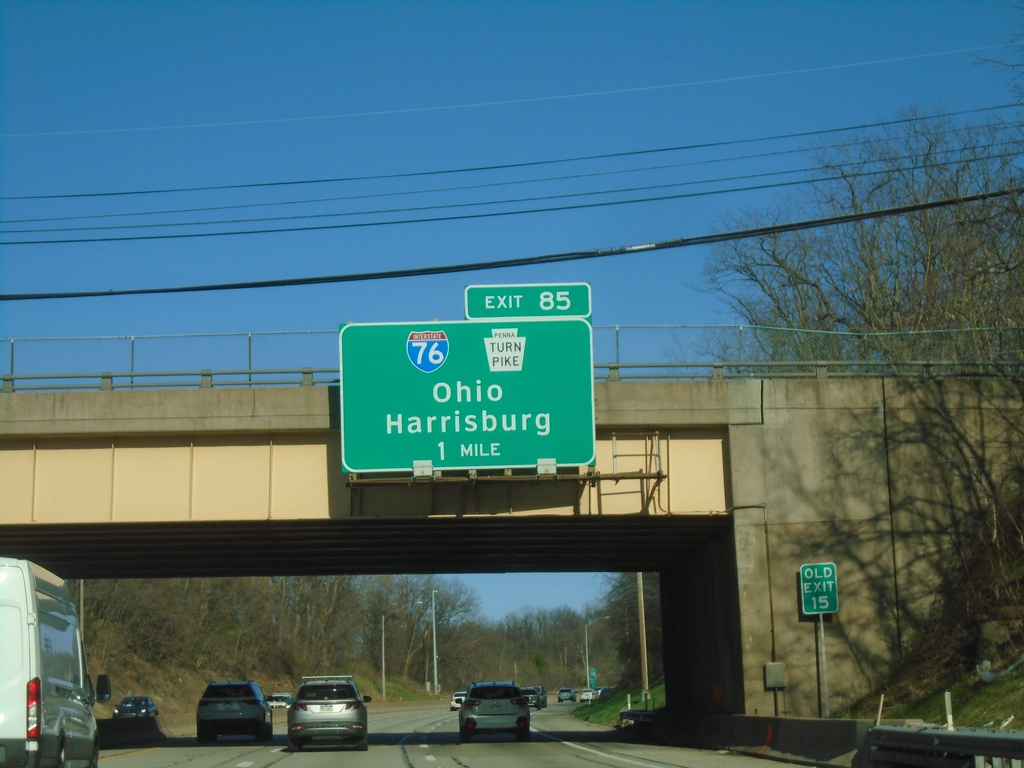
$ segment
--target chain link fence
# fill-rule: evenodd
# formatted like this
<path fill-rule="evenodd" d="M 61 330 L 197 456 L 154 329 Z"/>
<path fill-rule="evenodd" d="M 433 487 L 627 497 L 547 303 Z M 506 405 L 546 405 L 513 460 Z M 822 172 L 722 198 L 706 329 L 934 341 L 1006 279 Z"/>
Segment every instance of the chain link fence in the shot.
<path fill-rule="evenodd" d="M 641 378 L 697 378 L 793 376 L 848 375 L 1019 375 L 1024 357 L 1024 328 L 972 329 L 875 334 L 810 331 L 738 325 L 618 325 L 593 327 L 595 375 L 598 379 Z M 339 361 L 338 330 L 204 334 L 46 338 L 8 338 L 0 340 L 5 391 L 30 388 L 43 389 L 94 388 L 101 374 L 111 386 L 195 386 L 204 374 L 219 386 L 296 383 L 305 370 L 304 384 L 337 382 Z"/>

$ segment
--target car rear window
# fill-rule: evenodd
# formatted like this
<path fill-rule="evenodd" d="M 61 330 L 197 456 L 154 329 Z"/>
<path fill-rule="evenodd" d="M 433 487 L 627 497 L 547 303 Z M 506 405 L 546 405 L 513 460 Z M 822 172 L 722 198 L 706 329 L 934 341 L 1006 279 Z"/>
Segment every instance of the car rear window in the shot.
<path fill-rule="evenodd" d="M 520 695 L 520 690 L 514 686 L 480 686 L 472 689 L 471 696 L 481 699 L 509 699 L 514 698 Z"/>
<path fill-rule="evenodd" d="M 355 691 L 352 686 L 345 684 L 318 684 L 302 686 L 297 697 L 304 700 L 331 700 L 350 699 L 356 697 Z"/>
<path fill-rule="evenodd" d="M 220 685 L 216 686 L 209 686 L 204 693 L 203 698 L 216 698 L 231 699 L 252 697 L 254 695 L 250 687 L 245 685 Z"/>

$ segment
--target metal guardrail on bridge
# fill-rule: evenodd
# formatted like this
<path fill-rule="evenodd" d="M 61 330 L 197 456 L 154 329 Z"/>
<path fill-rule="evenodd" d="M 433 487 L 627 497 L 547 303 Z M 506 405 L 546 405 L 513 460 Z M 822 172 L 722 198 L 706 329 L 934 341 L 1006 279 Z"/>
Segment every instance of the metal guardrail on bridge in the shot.
<path fill-rule="evenodd" d="M 595 381 L 710 380 L 740 380 L 794 378 L 892 378 L 904 377 L 925 378 L 998 376 L 1003 377 L 1024 377 L 1024 363 L 945 361 L 870 362 L 864 361 L 805 361 L 753 363 L 747 362 L 614 363 L 594 364 Z M 340 373 L 337 368 L 303 367 L 297 368 L 101 372 L 49 374 L 4 374 L 0 377 L 2 393 L 38 391 L 174 389 L 338 385 Z"/>

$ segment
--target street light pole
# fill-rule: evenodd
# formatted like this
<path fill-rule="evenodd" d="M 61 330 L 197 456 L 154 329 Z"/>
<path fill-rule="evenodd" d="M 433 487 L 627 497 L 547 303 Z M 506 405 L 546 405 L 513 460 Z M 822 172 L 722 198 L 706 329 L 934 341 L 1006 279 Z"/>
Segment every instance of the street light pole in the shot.
<path fill-rule="evenodd" d="M 386 682 L 385 659 L 385 615 L 382 613 L 381 620 L 381 691 L 382 699 L 386 699 Z"/>
<path fill-rule="evenodd" d="M 589 642 L 588 631 L 590 626 L 601 620 L 610 618 L 610 616 L 602 616 L 594 619 L 589 622 L 585 623 L 584 631 L 585 645 L 585 653 L 584 657 L 585 667 L 585 681 L 584 688 L 590 688 L 590 675 L 589 652 Z"/>
<path fill-rule="evenodd" d="M 437 639 L 436 618 L 435 597 L 437 590 L 432 588 L 431 601 L 432 625 L 432 645 L 433 667 L 433 691 L 435 695 L 438 693 L 437 658 Z"/>

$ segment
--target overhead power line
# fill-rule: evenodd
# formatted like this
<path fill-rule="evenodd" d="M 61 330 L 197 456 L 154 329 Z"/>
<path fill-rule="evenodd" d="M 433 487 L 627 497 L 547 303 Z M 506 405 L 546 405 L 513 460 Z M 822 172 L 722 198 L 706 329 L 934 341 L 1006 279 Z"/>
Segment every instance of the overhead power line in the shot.
<path fill-rule="evenodd" d="M 471 184 L 373 192 L 307 199 L 269 201 L 171 209 L 120 211 L 87 214 L 0 219 L 0 226 L 5 227 L 16 224 L 39 224 L 164 216 L 189 213 L 211 213 L 219 211 L 254 209 L 346 202 L 527 186 L 541 183 L 564 182 L 714 165 L 730 162 L 756 160 L 809 153 L 805 147 L 661 164 L 596 170 L 577 173 L 484 182 Z M 638 191 L 659 188 L 683 187 L 785 176 L 819 170 L 819 167 L 801 167 L 769 172 L 742 174 L 665 184 L 499 200 L 486 200 L 469 203 L 328 213 L 226 220 L 175 221 L 132 225 L 127 224 L 86 227 L 44 227 L 33 229 L 4 229 L 0 234 L 43 232 L 117 230 L 246 223 L 360 215 L 382 215 L 403 211 L 448 209 L 473 206 L 507 204 L 529 200 L 549 200 Z M 1012 139 L 976 148 L 983 151 L 1012 146 L 1015 152 L 989 155 L 985 159 L 994 160 L 1014 156 L 1020 144 Z M 857 141 L 816 145 L 813 150 L 848 149 L 870 143 L 878 139 L 863 139 Z M 950 128 L 932 135 L 941 135 L 959 128 Z M 852 161 L 845 166 L 832 166 L 832 170 L 856 164 Z M 909 159 L 905 156 L 891 159 L 897 161 Z M 956 150 L 950 149 L 942 152 L 948 155 Z"/>
<path fill-rule="evenodd" d="M 1024 194 L 1024 187 L 1019 186 L 1008 189 L 908 205 L 801 221 L 645 244 L 595 250 L 567 252 L 537 256 L 449 265 L 326 276 L 157 288 L 18 294 L 0 294 L 0 301 L 22 301 L 182 293 L 287 287 L 381 280 L 478 271 L 602 258 L 747 239 L 882 218 Z"/>
<path fill-rule="evenodd" d="M 273 222 L 310 221 L 353 217 L 421 213 L 429 211 L 447 211 L 503 205 L 552 202 L 560 200 L 585 199 L 614 194 L 629 194 L 764 179 L 775 179 L 820 170 L 813 166 L 792 169 L 714 178 L 577 192 L 572 192 L 502 199 L 376 209 L 247 218 L 81 226 L 24 228 L 1 230 L 0 235 L 139 230 L 185 227 L 264 224 Z M 621 199 L 588 204 L 582 203 L 566 207 L 540 208 L 499 212 L 494 215 L 522 215 L 606 205 L 622 205 L 671 199 L 692 198 L 809 185 L 835 181 L 835 174 L 793 180 L 715 189 L 655 198 Z M 892 168 L 848 172 L 843 170 L 854 163 L 829 167 L 831 174 L 842 172 L 845 180 L 893 174 Z M 56 244 L 103 241 L 104 238 L 73 239 L 63 238 L 58 240 L 0 241 L 0 245 Z M 181 233 L 177 237 L 224 236 L 280 232 L 285 230 L 268 229 L 262 230 Z M 1012 151 L 988 155 L 983 159 L 990 161 L 1016 157 L 1020 154 L 1016 143 L 1002 142 L 982 149 L 1012 147 Z M 901 166 L 898 172 L 907 173 L 946 167 L 951 163 L 937 162 Z M 364 227 L 449 220 L 436 218 L 397 222 L 391 220 L 359 223 L 345 226 Z M 907 156 L 887 158 L 890 163 L 912 159 Z M 116 241 L 131 240 L 133 235 L 109 238 Z M 317 228 L 311 225 L 287 231 L 303 231 Z"/>
<path fill-rule="evenodd" d="M 637 87 L 469 103 L 400 108 L 336 114 L 186 124 L 58 131 L 43 131 L 0 134 L 2 139 L 150 132 L 207 128 L 294 123 L 439 112 L 561 101 L 608 96 L 671 90 L 701 86 L 740 82 L 850 69 L 987 51 L 1020 46 L 1017 42 L 1006 43 L 888 58 L 779 71 Z"/>
<path fill-rule="evenodd" d="M 850 126 L 810 130 L 763 137 L 737 139 L 655 148 L 509 163 L 381 174 L 214 185 L 93 192 L 0 196 L 0 200 L 14 201 L 71 199 L 236 190 L 324 184 L 361 181 L 376 181 L 527 168 L 561 164 L 632 157 L 664 153 L 718 148 L 748 144 L 802 138 L 907 124 L 929 119 L 955 117 L 1018 107 L 1013 103 L 1002 105 L 942 113 L 928 117 L 909 117 Z"/>

